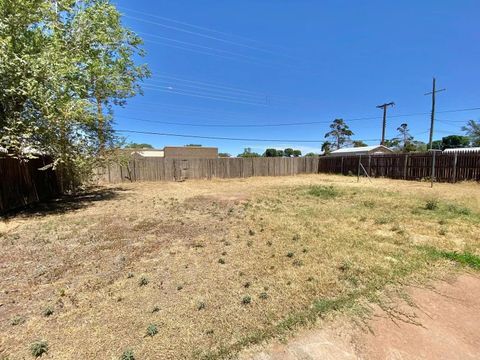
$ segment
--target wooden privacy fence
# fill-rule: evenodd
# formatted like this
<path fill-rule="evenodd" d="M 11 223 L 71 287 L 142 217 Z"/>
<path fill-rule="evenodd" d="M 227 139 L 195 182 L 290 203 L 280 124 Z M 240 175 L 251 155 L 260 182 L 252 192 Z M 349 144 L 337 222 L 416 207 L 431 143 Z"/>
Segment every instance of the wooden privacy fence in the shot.
<path fill-rule="evenodd" d="M 59 194 L 59 190 L 56 175 L 52 169 L 38 170 L 53 161 L 48 157 L 42 157 L 25 161 L 18 160 L 13 158 L 0 156 L 0 214 L 10 210 L 18 208 L 40 201 L 46 200 Z"/>
<path fill-rule="evenodd" d="M 324 173 L 329 173 L 342 174 L 346 175 L 351 174 L 357 175 L 359 171 L 362 176 L 365 172 L 372 177 L 384 177 L 396 179 L 415 180 L 419 180 L 431 178 L 432 172 L 432 166 L 434 163 L 434 177 L 435 181 L 446 182 L 453 182 L 471 180 L 480 181 L 480 152 L 463 152 L 459 153 L 436 153 L 435 156 L 431 153 L 392 154 L 384 155 L 342 156 L 328 156 L 320 158 L 319 167 L 319 172 Z"/>
<path fill-rule="evenodd" d="M 122 165 L 114 163 L 110 164 L 104 168 L 97 170 L 97 176 L 99 180 L 114 183 L 129 181 L 182 181 L 188 179 L 235 178 L 243 178 L 255 176 L 281 176 L 310 173 L 318 173 L 319 158 L 229 158 L 207 159 L 190 159 L 186 160 L 162 158 L 140 158 L 134 157 L 126 164 Z"/>

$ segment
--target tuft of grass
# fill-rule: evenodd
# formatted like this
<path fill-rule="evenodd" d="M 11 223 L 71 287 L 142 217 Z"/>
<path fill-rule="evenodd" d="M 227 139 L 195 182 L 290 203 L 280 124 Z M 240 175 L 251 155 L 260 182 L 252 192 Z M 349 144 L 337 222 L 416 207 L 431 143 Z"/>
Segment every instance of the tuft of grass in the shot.
<path fill-rule="evenodd" d="M 252 299 L 249 295 L 247 295 L 243 297 L 242 300 L 242 304 L 247 305 L 251 303 Z"/>
<path fill-rule="evenodd" d="M 222 258 L 221 257 L 218 261 L 218 263 L 223 264 L 225 264 L 225 260 Z"/>
<path fill-rule="evenodd" d="M 48 317 L 52 315 L 53 315 L 54 311 L 55 310 L 51 307 L 46 307 L 48 308 L 45 308 L 42 314 L 44 315 L 42 316 Z"/>
<path fill-rule="evenodd" d="M 438 200 L 436 199 L 429 199 L 425 204 L 425 209 L 428 210 L 436 210 L 438 207 Z"/>
<path fill-rule="evenodd" d="M 120 360 L 135 360 L 135 358 L 133 350 L 129 349 L 126 349 L 122 354 L 120 358 Z"/>
<path fill-rule="evenodd" d="M 142 276 L 139 281 L 139 285 L 140 287 L 148 285 L 149 281 L 148 278 L 147 278 L 144 276 Z"/>
<path fill-rule="evenodd" d="M 265 292 L 263 292 L 259 294 L 259 298 L 263 300 L 267 299 L 268 298 L 268 294 Z"/>
<path fill-rule="evenodd" d="M 155 313 L 160 311 L 160 307 L 156 306 L 152 309 L 152 313 Z"/>
<path fill-rule="evenodd" d="M 35 341 L 30 347 L 31 354 L 36 357 L 40 357 L 44 354 L 48 352 L 48 345 L 47 341 L 43 340 L 37 340 L 39 341 Z"/>
<path fill-rule="evenodd" d="M 206 303 L 203 301 L 201 301 L 197 303 L 197 309 L 198 311 L 202 310 L 206 308 Z"/>
<path fill-rule="evenodd" d="M 456 215 L 463 215 L 467 216 L 472 214 L 471 210 L 469 208 L 454 204 L 448 204 L 446 208 L 447 211 Z"/>
<path fill-rule="evenodd" d="M 331 199 L 337 197 L 339 194 L 338 190 L 336 189 L 332 186 L 328 186 L 314 185 L 309 188 L 308 193 L 309 195 L 317 197 L 324 199 Z"/>
<path fill-rule="evenodd" d="M 146 334 L 146 335 L 152 337 L 158 334 L 158 329 L 157 325 L 153 324 L 151 324 L 147 327 Z"/>
<path fill-rule="evenodd" d="M 134 276 L 135 275 L 131 272 L 130 271 L 127 275 L 127 278 L 133 278 Z"/>
<path fill-rule="evenodd" d="M 10 324 L 13 326 L 21 325 L 22 324 L 26 321 L 24 317 L 20 316 L 15 316 L 15 317 L 11 319 Z"/>
<path fill-rule="evenodd" d="M 384 225 L 389 223 L 393 220 L 388 216 L 380 216 L 379 218 L 375 219 L 375 224 L 382 225 Z"/>
<path fill-rule="evenodd" d="M 290 258 L 294 257 L 294 253 L 292 252 L 288 252 L 286 256 L 289 258 Z"/>
<path fill-rule="evenodd" d="M 462 265 L 478 270 L 480 270 L 480 257 L 470 252 L 466 251 L 462 252 L 452 251 L 448 251 L 440 250 L 430 246 L 423 246 L 420 248 L 426 252 L 427 256 L 435 260 L 441 259 L 445 259 L 456 262 Z"/>
<path fill-rule="evenodd" d="M 304 265 L 303 261 L 299 259 L 296 259 L 292 262 L 293 266 L 298 267 L 300 267 Z"/>

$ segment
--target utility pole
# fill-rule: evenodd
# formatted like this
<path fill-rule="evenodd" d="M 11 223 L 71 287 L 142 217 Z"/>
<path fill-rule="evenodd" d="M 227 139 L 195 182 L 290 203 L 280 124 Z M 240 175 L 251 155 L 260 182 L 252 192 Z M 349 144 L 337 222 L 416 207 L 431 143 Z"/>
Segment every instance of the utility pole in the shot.
<path fill-rule="evenodd" d="M 428 93 L 424 94 L 425 95 L 432 95 L 432 101 L 431 120 L 430 131 L 429 140 L 429 144 L 428 149 L 432 150 L 433 134 L 434 129 L 435 111 L 435 96 L 437 92 L 441 92 L 446 90 L 445 88 L 438 90 L 436 90 L 436 80 L 434 76 L 433 81 L 432 91 Z"/>
<path fill-rule="evenodd" d="M 396 104 L 393 102 L 389 102 L 391 103 L 386 103 L 381 105 L 375 106 L 378 108 L 382 108 L 383 110 L 383 125 L 382 132 L 381 145 L 385 145 L 385 139 L 386 123 L 387 109 L 389 106 L 393 106 L 392 107 Z"/>

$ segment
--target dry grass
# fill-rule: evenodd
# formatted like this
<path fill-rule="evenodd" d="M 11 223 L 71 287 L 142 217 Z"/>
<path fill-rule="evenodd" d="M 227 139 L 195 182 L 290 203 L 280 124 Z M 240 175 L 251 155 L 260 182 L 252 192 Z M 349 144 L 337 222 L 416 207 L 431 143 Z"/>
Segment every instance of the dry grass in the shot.
<path fill-rule="evenodd" d="M 244 347 L 288 332 L 332 310 L 355 307 L 359 302 L 380 299 L 386 287 L 434 275 L 451 268 L 449 260 L 431 256 L 427 246 L 446 251 L 466 251 L 470 254 L 480 255 L 480 189 L 478 184 L 440 184 L 430 190 L 429 184 L 377 179 L 357 184 L 354 177 L 309 175 L 283 178 L 253 178 L 242 180 L 193 181 L 184 183 L 149 183 L 124 185 L 105 200 L 93 202 L 77 209 L 43 216 L 21 215 L 0 223 L 0 305 L 0 355 L 12 359 L 32 358 L 30 345 L 39 340 L 48 341 L 48 353 L 42 356 L 46 359 L 118 359 L 131 348 L 137 359 L 213 359 L 233 356 Z M 52 310 L 49 316 L 43 315 L 46 308 Z"/>

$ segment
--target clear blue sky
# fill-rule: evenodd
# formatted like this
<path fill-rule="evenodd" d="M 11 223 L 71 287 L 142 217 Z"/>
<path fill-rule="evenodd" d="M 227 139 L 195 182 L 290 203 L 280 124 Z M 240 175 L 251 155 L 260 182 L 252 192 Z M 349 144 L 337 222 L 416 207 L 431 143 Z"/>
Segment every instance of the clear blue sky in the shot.
<path fill-rule="evenodd" d="M 336 118 L 344 118 L 354 132 L 353 139 L 368 139 L 367 144 L 377 144 L 381 135 L 381 111 L 374 106 L 393 100 L 397 105 L 389 111 L 387 138 L 395 137 L 398 125 L 407 122 L 416 139 L 426 141 L 428 137 L 429 114 L 398 117 L 394 115 L 426 113 L 430 111 L 430 97 L 423 95 L 431 89 L 432 76 L 436 76 L 438 88 L 446 87 L 447 91 L 438 94 L 435 139 L 450 134 L 461 134 L 460 127 L 467 119 L 480 119 L 480 111 L 440 113 L 444 110 L 480 107 L 480 4 L 479 0 L 463 1 L 393 1 L 239 0 L 235 1 L 161 0 L 115 0 L 124 15 L 123 23 L 144 38 L 147 55 L 144 60 L 151 68 L 154 76 L 145 82 L 145 94 L 130 100 L 126 108 L 116 110 L 116 129 L 208 136 L 264 139 L 323 140 L 329 122 Z M 220 151 L 237 155 L 247 146 L 260 153 L 267 147 L 294 147 L 302 150 L 320 152 L 321 142 L 313 143 L 209 140 L 150 135 L 128 134 L 129 141 L 150 143 L 156 147 L 193 143 L 219 147 Z M 225 127 L 233 125 L 253 125 L 294 123 L 322 122 L 318 124 L 270 127 Z M 201 126 L 166 124 L 161 122 L 192 124 Z M 366 117 L 376 119 L 351 120 Z"/>

